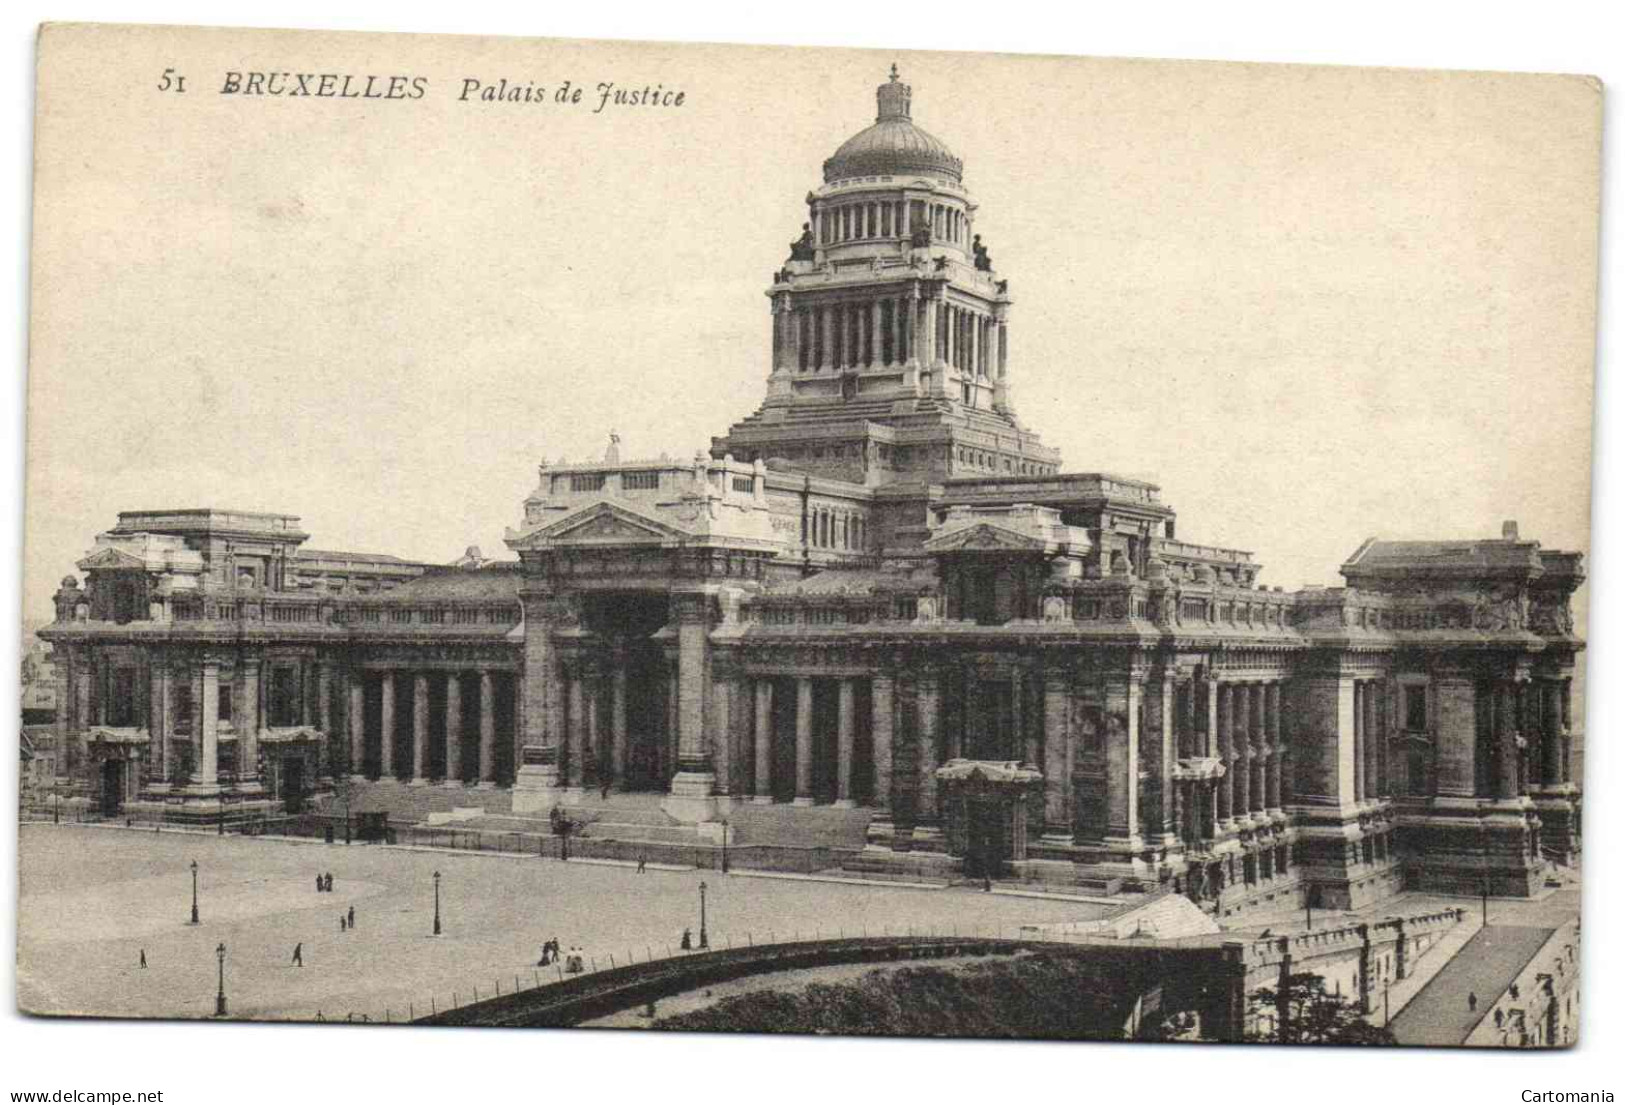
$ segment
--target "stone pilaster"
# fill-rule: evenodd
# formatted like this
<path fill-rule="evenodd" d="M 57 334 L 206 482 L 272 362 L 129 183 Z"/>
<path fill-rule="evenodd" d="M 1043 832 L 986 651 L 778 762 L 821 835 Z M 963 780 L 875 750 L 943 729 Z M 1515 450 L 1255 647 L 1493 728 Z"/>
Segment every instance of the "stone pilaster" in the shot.
<path fill-rule="evenodd" d="M 874 805 L 884 813 L 889 813 L 893 806 L 892 796 L 893 782 L 893 747 L 895 720 L 895 679 L 889 674 L 878 674 L 873 677 L 871 685 L 872 722 L 871 727 L 874 768 Z"/>
<path fill-rule="evenodd" d="M 446 675 L 445 716 L 445 785 L 460 785 L 463 781 L 461 673 L 454 671 Z"/>
<path fill-rule="evenodd" d="M 796 682 L 795 749 L 796 781 L 794 805 L 812 805 L 814 801 L 812 790 L 813 749 L 812 734 L 813 692 L 811 677 L 797 677 Z"/>
<path fill-rule="evenodd" d="M 672 593 L 671 601 L 678 642 L 678 769 L 662 808 L 681 823 L 709 822 L 715 819 L 715 776 L 707 738 L 707 690 L 711 683 L 709 637 L 713 594 L 708 590 Z"/>
<path fill-rule="evenodd" d="M 391 780 L 395 778 L 394 752 L 395 736 L 395 700 L 396 680 L 394 671 L 386 670 L 381 674 L 380 732 L 381 740 L 380 765 L 380 779 Z"/>
<path fill-rule="evenodd" d="M 420 671 L 413 676 L 412 755 L 412 766 L 411 785 L 420 786 L 427 784 L 428 719 L 429 700 L 427 675 Z"/>

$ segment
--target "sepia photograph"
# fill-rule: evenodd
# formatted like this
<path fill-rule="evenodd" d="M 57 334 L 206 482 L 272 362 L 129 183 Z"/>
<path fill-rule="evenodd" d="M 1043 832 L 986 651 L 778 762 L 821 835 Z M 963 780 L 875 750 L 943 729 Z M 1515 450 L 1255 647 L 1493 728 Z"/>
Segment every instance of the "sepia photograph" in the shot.
<path fill-rule="evenodd" d="M 1581 871 L 1586 852 L 1592 481 L 1605 87 L 1592 75 L 936 50 L 650 42 L 46 22 L 36 30 L 23 432 L 15 1008 L 66 1033 L 201 1032 L 187 1022 L 284 1022 L 263 1035 L 379 1025 L 451 1049 L 474 1045 L 448 1028 L 613 1029 L 614 1053 L 636 1063 L 660 1034 L 807 1035 L 1111 1043 L 1141 1061 L 1197 1043 L 1564 1051 L 1582 1042 Z"/>

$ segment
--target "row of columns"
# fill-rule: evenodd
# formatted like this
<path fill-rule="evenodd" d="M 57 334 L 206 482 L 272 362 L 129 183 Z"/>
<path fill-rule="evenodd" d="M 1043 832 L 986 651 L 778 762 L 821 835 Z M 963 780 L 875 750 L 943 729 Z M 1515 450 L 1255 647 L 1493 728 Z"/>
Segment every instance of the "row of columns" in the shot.
<path fill-rule="evenodd" d="M 1002 375 L 1003 365 L 999 352 L 1004 346 L 1005 323 L 982 313 L 947 303 L 940 315 L 939 347 L 944 350 L 943 359 L 952 366 L 981 378 L 996 372 Z"/>
<path fill-rule="evenodd" d="M 1272 682 L 1217 683 L 1216 714 L 1219 755 L 1228 768 L 1219 788 L 1219 818 L 1227 828 L 1251 818 L 1282 814 L 1282 765 L 1284 750 L 1280 733 L 1280 684 Z"/>
<path fill-rule="evenodd" d="M 814 214 L 816 240 L 823 245 L 835 245 L 850 241 L 910 237 L 915 218 L 924 218 L 930 226 L 934 238 L 963 244 L 968 241 L 969 221 L 963 212 L 951 205 L 910 203 L 903 200 L 880 200 L 822 206 Z"/>
<path fill-rule="evenodd" d="M 379 718 L 380 746 L 379 777 L 389 779 L 397 776 L 394 742 L 398 708 L 411 709 L 412 725 L 410 779 L 415 785 L 429 782 L 430 677 L 445 680 L 445 783 L 459 782 L 465 774 L 462 755 L 464 711 L 462 699 L 462 671 L 412 673 L 410 703 L 397 703 L 397 671 L 387 670 L 381 672 Z M 495 689 L 491 670 L 478 671 L 478 754 L 477 777 L 481 784 L 494 784 L 496 777 Z M 353 778 L 360 778 L 366 757 L 366 697 L 364 680 L 359 673 L 349 673 L 347 699 L 350 770 Z"/>
<path fill-rule="evenodd" d="M 775 739 L 774 678 L 755 678 L 753 682 L 752 738 L 754 755 L 750 777 L 752 793 L 758 801 L 771 801 L 773 749 Z M 853 677 L 837 678 L 835 805 L 854 806 L 853 773 L 855 755 L 857 680 Z M 814 804 L 813 678 L 809 677 L 794 678 L 795 805 Z M 891 678 L 877 675 L 871 679 L 871 727 L 876 797 L 888 803 L 892 779 L 893 685 Z"/>
<path fill-rule="evenodd" d="M 919 364 L 930 366 L 941 362 L 979 377 L 1004 377 L 1008 358 L 1007 322 L 983 312 L 915 293 L 857 301 L 795 306 L 783 295 L 774 302 L 773 363 L 776 372 L 813 372 Z"/>
<path fill-rule="evenodd" d="M 1353 796 L 1356 803 L 1375 800 L 1393 793 L 1387 733 L 1387 690 L 1383 682 L 1378 680 L 1357 680 L 1354 685 L 1353 768 Z"/>
<path fill-rule="evenodd" d="M 916 349 L 918 298 L 899 296 L 813 306 L 777 306 L 774 317 L 774 366 L 781 371 L 812 372 L 850 368 L 900 366 L 909 363 Z"/>

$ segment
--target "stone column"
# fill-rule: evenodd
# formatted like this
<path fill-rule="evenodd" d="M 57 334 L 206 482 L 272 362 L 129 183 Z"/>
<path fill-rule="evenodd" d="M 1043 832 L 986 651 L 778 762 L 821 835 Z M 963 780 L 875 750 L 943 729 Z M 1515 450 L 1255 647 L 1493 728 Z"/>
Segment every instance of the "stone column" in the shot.
<path fill-rule="evenodd" d="M 1241 683 L 1232 687 L 1231 694 L 1232 721 L 1231 734 L 1232 745 L 1231 762 L 1231 775 L 1234 780 L 1233 809 L 1238 821 L 1250 821 L 1250 812 L 1253 807 L 1252 785 L 1252 749 L 1251 684 Z"/>
<path fill-rule="evenodd" d="M 1133 673 L 1126 676 L 1109 676 L 1104 685 L 1106 736 L 1107 790 L 1106 843 L 1111 850 L 1128 860 L 1144 847 L 1140 832 L 1139 795 L 1139 730 L 1142 683 Z"/>
<path fill-rule="evenodd" d="M 1177 754 L 1175 728 L 1175 686 L 1172 673 L 1165 671 L 1148 688 L 1148 715 L 1153 726 L 1153 743 L 1145 750 L 1152 758 L 1152 789 L 1149 795 L 1152 805 L 1149 822 L 1154 832 L 1161 833 L 1163 846 L 1172 845 L 1175 826 L 1173 803 L 1173 769 Z"/>
<path fill-rule="evenodd" d="M 332 675 L 330 663 L 325 659 L 317 661 L 317 725 L 322 735 L 321 748 L 322 776 L 331 779 L 337 772 L 334 764 L 336 727 L 332 706 Z"/>
<path fill-rule="evenodd" d="M 583 786 L 598 786 L 601 782 L 601 776 L 606 760 L 601 722 L 602 670 L 597 660 L 588 660 L 582 683 L 585 697 L 584 706 L 584 729 L 583 742 L 591 754 L 583 759 Z M 591 779 L 586 774 L 589 761 L 593 772 Z"/>
<path fill-rule="evenodd" d="M 794 805 L 813 805 L 812 786 L 813 751 L 812 738 L 813 690 L 811 677 L 797 677 L 797 693 L 795 731 L 796 753 L 796 783 Z"/>
<path fill-rule="evenodd" d="M 586 699 L 582 662 L 574 659 L 566 666 L 567 701 L 565 705 L 566 746 L 565 785 L 572 790 L 582 790 L 586 785 L 585 767 Z"/>
<path fill-rule="evenodd" d="M 551 810 L 559 798 L 563 736 L 561 732 L 566 720 L 563 689 L 558 678 L 560 659 L 552 638 L 555 622 L 569 611 L 564 601 L 540 581 L 528 581 L 519 592 L 523 616 L 523 663 L 515 682 L 517 747 L 515 751 L 514 812 L 534 813 Z M 483 761 L 479 771 L 481 781 L 494 781 L 494 775 L 487 776 Z M 482 699 L 481 725 L 489 712 Z"/>
<path fill-rule="evenodd" d="M 1182 692 L 1176 685 L 1176 707 L 1179 713 L 1178 728 L 1176 735 L 1176 753 L 1179 758 L 1201 755 L 1202 751 L 1197 741 L 1196 716 L 1197 680 L 1185 681 Z"/>
<path fill-rule="evenodd" d="M 872 302 L 870 312 L 871 331 L 867 351 L 868 355 L 867 362 L 869 366 L 874 367 L 885 363 L 883 337 L 881 302 L 877 299 Z"/>
<path fill-rule="evenodd" d="M 382 693 L 380 714 L 381 734 L 380 779 L 394 779 L 395 696 L 395 673 L 387 670 L 382 673 L 381 684 Z"/>
<path fill-rule="evenodd" d="M 1250 808 L 1256 818 L 1263 818 L 1268 807 L 1267 784 L 1267 772 L 1268 746 L 1266 715 L 1266 688 L 1264 683 L 1254 683 L 1251 688 L 1251 741 L 1253 753 L 1252 768 L 1254 773 L 1251 788 L 1252 802 Z"/>
<path fill-rule="evenodd" d="M 895 689 L 893 676 L 886 674 L 876 674 L 871 681 L 871 701 L 872 715 L 871 732 L 874 766 L 874 791 L 873 802 L 878 809 L 889 812 L 892 808 L 894 717 L 895 709 Z"/>
<path fill-rule="evenodd" d="M 1379 700 L 1380 686 L 1375 680 L 1367 683 L 1364 697 L 1365 719 L 1363 729 L 1366 758 L 1365 780 L 1368 799 L 1374 800 L 1383 797 L 1380 776 L 1381 738 Z"/>
<path fill-rule="evenodd" d="M 351 669 L 348 676 L 349 740 L 350 757 L 349 772 L 351 780 L 358 782 L 364 780 L 365 762 L 365 695 L 364 674 L 361 669 Z"/>
<path fill-rule="evenodd" d="M 1563 783 L 1562 758 L 1562 733 L 1561 684 L 1556 680 L 1545 680 L 1538 684 L 1541 692 L 1541 715 L 1539 728 L 1541 755 L 1541 783 L 1547 787 L 1558 787 Z"/>
<path fill-rule="evenodd" d="M 853 766 L 855 707 L 855 694 L 854 681 L 849 677 L 843 677 L 838 682 L 837 761 L 837 793 L 836 806 L 847 808 L 853 807 L 851 779 Z"/>
<path fill-rule="evenodd" d="M 1471 679 L 1458 674 L 1442 675 L 1435 677 L 1433 688 L 1436 701 L 1438 724 L 1436 759 L 1436 792 L 1439 797 L 1470 798 L 1476 797 L 1479 753 L 1475 700 L 1477 688 Z M 1416 790 L 1425 789 L 1425 780 L 1416 780 Z"/>
<path fill-rule="evenodd" d="M 822 309 L 820 321 L 823 333 L 822 347 L 818 364 L 813 367 L 817 369 L 832 368 L 836 367 L 835 348 L 835 341 L 837 306 L 828 304 Z"/>
<path fill-rule="evenodd" d="M 755 728 L 754 734 L 755 778 L 754 795 L 756 803 L 767 804 L 772 803 L 771 769 L 774 739 L 773 724 L 773 680 L 764 676 L 755 681 Z"/>
<path fill-rule="evenodd" d="M 1053 667 L 1046 670 L 1044 676 L 1044 729 L 1045 819 L 1048 832 L 1070 841 L 1072 836 L 1072 737 L 1069 726 L 1070 710 L 1068 673 L 1063 669 Z"/>
<path fill-rule="evenodd" d="M 495 745 L 494 685 L 490 671 L 481 670 L 479 674 L 479 785 L 483 787 L 495 786 L 496 770 L 494 753 Z"/>
<path fill-rule="evenodd" d="M 198 761 L 196 783 L 210 790 L 218 790 L 218 736 L 219 666 L 216 660 L 204 660 L 200 666 L 202 691 L 199 702 L 201 755 Z"/>
<path fill-rule="evenodd" d="M 410 784 L 416 786 L 425 785 L 428 781 L 426 776 L 427 766 L 427 748 L 428 692 L 427 675 L 420 671 L 413 676 L 412 753 L 412 773 Z"/>
<path fill-rule="evenodd" d="M 452 671 L 446 677 L 445 714 L 445 760 L 446 768 L 444 781 L 446 785 L 459 785 L 463 782 L 462 742 L 461 673 Z"/>
<path fill-rule="evenodd" d="M 260 691 L 260 660 L 256 657 L 245 657 L 238 664 L 238 676 L 241 681 L 240 695 L 241 709 L 233 712 L 233 726 L 238 735 L 238 785 L 240 789 L 259 789 L 258 750 L 258 736 L 261 725 L 259 713 Z"/>
<path fill-rule="evenodd" d="M 1514 707 L 1514 684 L 1509 681 L 1496 684 L 1496 756 L 1495 797 L 1499 800 L 1514 800 L 1518 797 L 1517 774 L 1517 724 Z"/>
<path fill-rule="evenodd" d="M 169 714 L 170 674 L 167 658 L 161 654 L 156 654 L 149 670 L 148 726 L 151 763 L 150 769 L 156 782 L 167 785 L 169 778 L 168 743 L 170 724 Z M 59 716 L 65 716 L 69 708 L 68 695 L 62 692 L 61 671 L 58 671 L 58 690 Z M 64 745 L 59 741 L 59 750 Z M 58 775 L 62 769 L 58 764 Z"/>
<path fill-rule="evenodd" d="M 671 783 L 669 795 L 662 808 L 681 823 L 699 823 L 713 820 L 716 812 L 715 791 L 716 779 L 708 744 L 707 691 L 712 681 L 709 639 L 712 592 L 702 590 L 673 593 L 670 607 L 677 627 L 678 663 L 678 770 Z"/>
<path fill-rule="evenodd" d="M 917 696 L 919 753 L 918 759 L 919 777 L 918 807 L 915 815 L 919 822 L 934 821 L 938 819 L 936 770 L 938 766 L 937 742 L 938 738 L 940 684 L 938 672 L 924 671 L 918 675 Z"/>
<path fill-rule="evenodd" d="M 626 674 L 625 659 L 623 655 L 618 660 L 611 677 L 611 765 L 612 777 L 618 785 L 624 786 L 626 781 L 626 767 L 628 740 L 626 713 Z"/>
<path fill-rule="evenodd" d="M 1364 802 L 1367 798 L 1366 765 L 1366 708 L 1368 696 L 1368 684 L 1362 681 L 1357 681 L 1353 684 L 1354 696 L 1353 733 L 1353 797 L 1356 802 Z"/>
<path fill-rule="evenodd" d="M 1282 793 L 1282 771 L 1285 752 L 1280 725 L 1280 684 L 1271 682 L 1266 688 L 1266 733 L 1270 749 L 1268 762 L 1267 799 L 1269 811 L 1273 816 L 1284 816 Z"/>
<path fill-rule="evenodd" d="M 1228 684 L 1216 683 L 1213 698 L 1217 704 L 1215 718 L 1217 735 L 1216 754 L 1225 767 L 1225 775 L 1217 781 L 1217 816 L 1226 828 L 1234 827 L 1234 818 L 1232 798 L 1235 770 L 1232 742 L 1232 691 Z"/>

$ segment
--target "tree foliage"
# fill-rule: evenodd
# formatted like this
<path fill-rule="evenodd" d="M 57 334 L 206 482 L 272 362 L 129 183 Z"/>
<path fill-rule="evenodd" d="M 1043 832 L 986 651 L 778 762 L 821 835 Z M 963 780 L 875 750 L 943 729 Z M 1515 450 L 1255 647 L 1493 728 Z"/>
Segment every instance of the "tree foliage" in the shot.
<path fill-rule="evenodd" d="M 796 991 L 763 990 L 727 997 L 705 1008 L 659 1020 L 658 1027 L 690 1030 L 813 1034 L 1064 1039 L 1122 1039 L 1128 1011 L 1122 987 L 1109 968 L 1073 956 L 1032 954 L 949 967 L 936 965 L 872 970 L 857 980 L 835 983 L 810 983 Z"/>
<path fill-rule="evenodd" d="M 1395 1037 L 1386 1026 L 1376 1026 L 1365 1020 L 1357 1003 L 1327 990 L 1325 979 L 1314 973 L 1295 973 L 1287 977 L 1285 990 L 1266 986 L 1253 993 L 1255 1028 L 1248 1038 L 1257 1042 L 1358 1045 L 1395 1044 Z"/>

